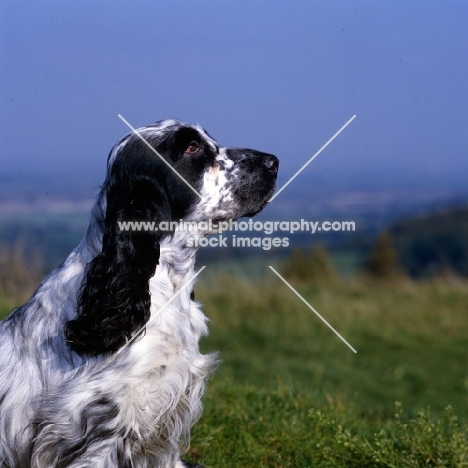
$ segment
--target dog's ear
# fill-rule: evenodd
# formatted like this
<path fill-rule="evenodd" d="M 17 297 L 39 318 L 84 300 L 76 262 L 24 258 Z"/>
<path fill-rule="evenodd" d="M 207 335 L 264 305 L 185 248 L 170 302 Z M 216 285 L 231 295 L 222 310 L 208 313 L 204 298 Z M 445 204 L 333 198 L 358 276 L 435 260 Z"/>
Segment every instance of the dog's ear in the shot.
<path fill-rule="evenodd" d="M 98 355 L 104 353 L 114 353 L 136 334 L 150 318 L 150 304 L 149 279 L 153 276 L 159 260 L 159 254 L 161 234 L 155 230 L 123 230 L 122 222 L 134 221 L 139 222 L 153 222 L 156 227 L 160 221 L 171 220 L 170 204 L 165 191 L 159 183 L 148 174 L 132 175 L 125 181 L 125 174 L 121 174 L 104 184 L 104 189 L 107 201 L 105 223 L 105 230 L 102 240 L 102 250 L 88 265 L 83 284 L 78 295 L 78 317 L 68 322 L 65 327 L 66 340 L 71 348 L 81 354 Z"/>

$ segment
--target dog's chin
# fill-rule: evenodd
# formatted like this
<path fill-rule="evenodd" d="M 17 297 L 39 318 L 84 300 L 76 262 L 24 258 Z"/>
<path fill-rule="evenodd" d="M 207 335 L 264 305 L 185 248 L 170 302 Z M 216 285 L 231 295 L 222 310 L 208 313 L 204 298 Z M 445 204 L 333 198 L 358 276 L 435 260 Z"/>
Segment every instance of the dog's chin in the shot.
<path fill-rule="evenodd" d="M 265 202 L 256 209 L 252 211 L 250 211 L 241 217 L 253 217 L 260 213 L 266 206 L 268 204 L 268 200 L 265 201 Z"/>
<path fill-rule="evenodd" d="M 264 198 L 263 200 L 255 209 L 251 210 L 239 217 L 253 217 L 262 211 L 268 204 L 275 191 L 275 185 L 268 193 Z"/>

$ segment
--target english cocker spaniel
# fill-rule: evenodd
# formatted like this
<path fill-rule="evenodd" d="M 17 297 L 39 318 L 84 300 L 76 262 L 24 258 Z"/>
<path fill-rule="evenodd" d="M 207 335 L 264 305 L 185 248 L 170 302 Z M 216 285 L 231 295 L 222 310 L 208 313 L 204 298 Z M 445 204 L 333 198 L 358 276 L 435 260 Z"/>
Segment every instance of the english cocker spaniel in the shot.
<path fill-rule="evenodd" d="M 216 355 L 201 355 L 198 344 L 200 337 L 207 333 L 207 320 L 192 294 L 196 248 L 189 237 L 206 235 L 206 220 L 214 222 L 254 215 L 263 209 L 274 191 L 279 161 L 275 156 L 257 151 L 222 147 L 200 127 L 173 120 L 165 120 L 142 128 L 124 137 L 110 152 L 107 165 L 107 176 L 92 210 L 89 226 L 81 242 L 61 265 L 46 278 L 29 301 L 0 323 L 0 467 L 5 468 L 145 468 L 168 468 L 193 466 L 179 459 L 188 446 L 191 427 L 200 415 L 205 382 L 216 364 Z M 198 226 L 197 230 L 157 229 L 174 221 L 187 221 Z M 141 222 L 150 222 L 153 229 L 141 229 Z"/>

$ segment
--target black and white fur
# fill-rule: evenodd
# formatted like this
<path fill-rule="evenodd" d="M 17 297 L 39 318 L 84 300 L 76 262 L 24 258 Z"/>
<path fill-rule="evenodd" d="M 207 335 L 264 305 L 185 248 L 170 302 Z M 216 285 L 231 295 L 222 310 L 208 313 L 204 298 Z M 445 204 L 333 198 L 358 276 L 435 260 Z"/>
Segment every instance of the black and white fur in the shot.
<path fill-rule="evenodd" d="M 193 277 L 196 248 L 187 246 L 187 240 L 194 232 L 132 232 L 119 230 L 118 221 L 222 220 L 254 215 L 264 207 L 274 191 L 278 165 L 277 157 L 255 151 L 222 147 L 201 128 L 173 120 L 167 120 L 139 129 L 141 136 L 203 196 L 201 200 L 136 134 L 129 134 L 112 149 L 108 159 L 107 176 L 92 211 L 90 223 L 84 238 L 62 265 L 44 281 L 29 301 L 0 323 L 0 468 L 117 468 L 169 468 L 191 466 L 178 459 L 188 446 L 191 427 L 200 415 L 205 382 L 216 364 L 216 355 L 201 355 L 198 345 L 200 337 L 207 333 L 207 320 L 197 303 L 191 300 L 192 283 L 159 314 L 160 309 Z"/>

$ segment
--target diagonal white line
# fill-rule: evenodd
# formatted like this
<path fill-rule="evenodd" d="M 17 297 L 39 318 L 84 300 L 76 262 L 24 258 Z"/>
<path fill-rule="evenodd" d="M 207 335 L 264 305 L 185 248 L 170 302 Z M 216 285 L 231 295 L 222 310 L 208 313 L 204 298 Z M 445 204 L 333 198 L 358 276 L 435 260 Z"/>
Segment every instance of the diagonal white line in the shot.
<path fill-rule="evenodd" d="M 325 323 L 354 353 L 358 353 L 357 352 L 339 333 L 318 313 L 300 294 L 281 276 L 272 266 L 268 266 L 298 297 Z"/>
<path fill-rule="evenodd" d="M 116 355 L 120 354 L 128 345 L 132 343 L 135 339 L 151 322 L 155 318 L 177 297 L 178 297 L 181 292 L 207 267 L 203 265 L 197 272 L 197 273 L 192 276 L 169 300 L 151 317 L 145 325 L 141 327 L 125 345 L 117 351 Z"/>
<path fill-rule="evenodd" d="M 282 187 L 281 189 L 277 191 L 273 197 L 268 201 L 271 202 L 302 172 L 329 144 L 353 121 L 357 117 L 355 115 L 350 119 L 349 119 L 347 123 L 341 127 L 341 129 L 336 132 L 315 154 L 290 178 Z"/>
<path fill-rule="evenodd" d="M 169 164 L 153 146 L 149 144 L 147 140 L 120 114 L 118 116 L 132 131 L 134 133 L 162 160 L 189 188 L 203 200 L 203 198 L 197 190 L 178 172 Z"/>

